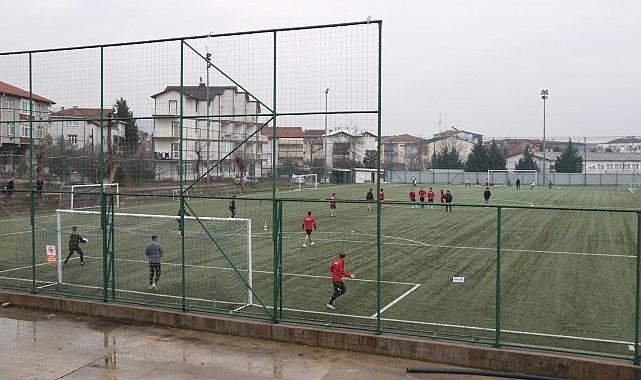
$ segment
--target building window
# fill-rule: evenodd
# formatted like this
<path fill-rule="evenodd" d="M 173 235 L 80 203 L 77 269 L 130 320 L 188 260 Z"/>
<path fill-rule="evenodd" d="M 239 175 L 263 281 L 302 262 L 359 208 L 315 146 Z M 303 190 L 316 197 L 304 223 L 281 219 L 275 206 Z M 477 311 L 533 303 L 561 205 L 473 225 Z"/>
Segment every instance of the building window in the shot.
<path fill-rule="evenodd" d="M 169 100 L 169 114 L 173 115 L 177 115 L 178 111 L 177 110 L 177 100 Z"/>
<path fill-rule="evenodd" d="M 67 140 L 71 145 L 77 145 L 78 141 L 78 136 L 76 135 L 68 135 Z"/>
<path fill-rule="evenodd" d="M 70 120 L 67 122 L 67 126 L 70 127 L 77 127 L 78 125 L 78 121 L 76 120 Z"/>
<path fill-rule="evenodd" d="M 179 121 L 172 121 L 172 137 L 179 137 L 180 133 L 180 125 Z"/>
<path fill-rule="evenodd" d="M 22 100 L 22 109 L 23 113 L 29 113 L 29 101 L 27 100 Z"/>
<path fill-rule="evenodd" d="M 21 136 L 24 137 L 29 137 L 29 133 L 30 129 L 29 125 L 22 124 L 21 127 Z"/>
<path fill-rule="evenodd" d="M 639 164 L 633 164 L 633 169 L 639 169 Z"/>
<path fill-rule="evenodd" d="M 43 126 L 39 125 L 38 127 L 37 125 L 36 136 L 38 138 L 43 138 L 44 135 Z"/>
<path fill-rule="evenodd" d="M 197 99 L 195 102 L 195 110 L 196 114 L 198 113 L 199 109 L 199 102 Z"/>
<path fill-rule="evenodd" d="M 14 134 L 14 125 L 12 124 L 6 124 L 4 130 L 4 134 L 8 136 L 13 136 Z"/>
<path fill-rule="evenodd" d="M 179 158 L 179 143 L 172 143 L 172 158 L 177 159 Z"/>

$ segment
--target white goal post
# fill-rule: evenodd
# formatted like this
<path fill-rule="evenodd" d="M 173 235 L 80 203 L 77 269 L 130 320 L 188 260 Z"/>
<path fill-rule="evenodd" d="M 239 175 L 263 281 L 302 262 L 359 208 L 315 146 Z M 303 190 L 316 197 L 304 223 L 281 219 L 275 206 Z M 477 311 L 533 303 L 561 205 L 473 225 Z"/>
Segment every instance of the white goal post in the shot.
<path fill-rule="evenodd" d="M 318 187 L 317 174 L 292 174 L 290 185 L 291 190 L 296 191 L 306 190 L 313 189 L 317 189 Z"/>
<path fill-rule="evenodd" d="M 70 185 L 70 203 L 69 207 L 71 210 L 78 209 L 82 209 L 100 207 L 100 201 L 99 196 L 100 184 L 84 184 L 80 185 Z M 114 206 L 119 207 L 119 183 L 103 183 L 103 190 L 116 193 L 115 198 Z"/>
<path fill-rule="evenodd" d="M 534 182 L 534 186 L 537 186 L 538 182 L 537 183 L 538 171 L 536 170 L 523 170 L 510 169 L 506 170 L 488 170 L 487 176 L 487 180 L 490 185 L 514 185 L 517 178 L 520 180 L 521 186 L 530 185 Z"/>
<path fill-rule="evenodd" d="M 198 270 L 213 278 L 220 277 L 222 281 L 234 278 L 238 279 L 225 294 L 225 298 L 209 299 L 208 301 L 240 305 L 236 310 L 253 305 L 253 292 L 252 224 L 251 219 L 239 218 L 204 217 L 184 216 L 185 250 L 193 261 L 187 261 L 184 265 L 189 270 Z M 136 214 L 130 213 L 108 213 L 113 217 L 113 229 L 116 243 L 113 260 L 124 267 L 146 267 L 145 250 L 150 241 L 150 236 L 157 235 L 163 249 L 163 265 L 180 266 L 180 259 L 171 259 L 171 255 L 180 257 L 180 236 L 180 219 L 175 215 Z M 100 224 L 101 213 L 99 211 L 59 209 L 56 212 L 56 243 L 58 252 L 57 259 L 57 283 L 74 286 L 80 280 L 74 277 L 75 273 L 65 275 L 63 262 L 68 251 L 66 244 L 73 227 L 77 227 L 77 233 L 88 240 L 82 247 L 86 257 L 99 257 L 102 261 L 102 232 Z M 120 280 L 119 291 L 126 292 L 135 289 L 135 284 L 127 284 Z M 206 283 L 192 283 L 192 288 L 197 290 L 209 287 Z M 217 246 L 228 256 L 224 259 L 222 255 L 211 255 L 217 250 Z M 241 275 L 246 283 L 242 283 L 235 272 Z M 191 298 L 203 301 L 202 296 Z M 213 245 L 212 237 L 216 239 L 217 245 Z M 207 272 L 218 273 L 211 275 Z"/>

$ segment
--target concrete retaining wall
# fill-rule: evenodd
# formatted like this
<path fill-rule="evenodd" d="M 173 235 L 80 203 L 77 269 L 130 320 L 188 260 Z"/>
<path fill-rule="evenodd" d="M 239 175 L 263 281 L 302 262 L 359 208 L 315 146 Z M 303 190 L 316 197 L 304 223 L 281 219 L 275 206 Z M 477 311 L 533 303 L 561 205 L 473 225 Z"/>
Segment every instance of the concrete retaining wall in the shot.
<path fill-rule="evenodd" d="M 512 349 L 497 349 L 485 346 L 389 335 L 376 335 L 372 333 L 338 329 L 328 329 L 283 323 L 275 324 L 265 321 L 200 313 L 183 313 L 179 311 L 109 303 L 0 291 L 0 301 L 22 306 L 145 324 L 150 324 L 262 339 L 327 348 L 421 360 L 465 367 L 576 379 L 630 379 L 641 380 L 641 367 L 625 361 Z"/>

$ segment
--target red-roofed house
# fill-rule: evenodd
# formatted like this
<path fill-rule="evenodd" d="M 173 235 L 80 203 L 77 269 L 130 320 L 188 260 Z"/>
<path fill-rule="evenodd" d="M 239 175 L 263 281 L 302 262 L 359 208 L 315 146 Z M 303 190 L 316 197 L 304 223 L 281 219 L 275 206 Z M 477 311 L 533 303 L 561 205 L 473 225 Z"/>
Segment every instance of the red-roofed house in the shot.
<path fill-rule="evenodd" d="M 42 138 L 44 137 L 49 126 L 49 107 L 56 102 L 34 93 L 31 97 L 33 101 L 33 107 L 30 106 L 30 92 L 0 80 L 0 157 L 26 156 L 26 151 L 29 146 L 30 126 L 30 112 L 33 117 L 33 132 L 34 144 L 39 144 Z M 3 160 L 0 164 L 6 167 L 7 163 Z M 16 165 L 15 160 L 7 165 Z"/>
<path fill-rule="evenodd" d="M 304 136 L 302 127 L 282 126 L 278 126 L 276 130 L 277 145 L 276 146 L 277 156 L 276 165 L 295 166 L 302 166 L 304 163 Z M 270 127 L 264 127 L 261 131 L 262 136 L 268 140 L 263 150 L 267 159 L 267 165 L 271 168 L 271 159 L 272 145 L 273 129 Z"/>
<path fill-rule="evenodd" d="M 29 146 L 29 117 L 30 113 L 29 98 L 29 92 L 5 82 L 0 81 L 0 121 L 2 125 L 0 129 L 0 147 L 2 150 L 11 149 L 14 153 L 19 155 L 24 154 L 24 150 Z M 49 125 L 49 107 L 56 103 L 40 95 L 32 94 L 33 104 L 33 115 L 34 125 L 33 136 L 36 140 L 34 144 L 38 144 L 40 139 L 43 138 Z"/>
<path fill-rule="evenodd" d="M 55 141 L 61 140 L 66 142 L 68 146 L 70 146 L 80 149 L 87 147 L 100 147 L 100 141 L 101 110 L 98 108 L 80 108 L 75 106 L 71 108 L 62 108 L 60 111 L 51 113 L 51 126 L 48 133 Z M 125 133 L 125 122 L 120 122 L 109 121 L 114 115 L 114 109 L 103 109 L 102 113 L 103 125 L 110 125 L 110 131 L 106 130 L 103 132 L 105 140 L 110 133 L 113 142 L 115 143 L 124 139 Z M 104 150 L 107 148 L 105 143 Z"/>

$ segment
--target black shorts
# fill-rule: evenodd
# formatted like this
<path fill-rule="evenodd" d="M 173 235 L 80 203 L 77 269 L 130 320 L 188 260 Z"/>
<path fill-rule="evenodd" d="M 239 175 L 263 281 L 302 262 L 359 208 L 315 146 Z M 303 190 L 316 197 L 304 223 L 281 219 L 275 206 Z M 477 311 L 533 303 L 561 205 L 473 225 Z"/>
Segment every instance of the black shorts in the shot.
<path fill-rule="evenodd" d="M 153 263 L 149 262 L 149 267 L 150 269 L 160 271 L 161 269 L 161 263 Z"/>
<path fill-rule="evenodd" d="M 429 203 L 434 203 L 434 200 L 433 199 L 429 199 L 428 202 Z"/>
<path fill-rule="evenodd" d="M 425 198 L 424 197 L 420 197 L 420 202 L 424 202 L 425 200 Z"/>
<path fill-rule="evenodd" d="M 312 230 L 313 229 L 306 229 L 305 232 L 306 230 L 306 235 L 311 236 Z"/>
<path fill-rule="evenodd" d="M 330 209 L 336 209 L 336 205 L 330 205 Z"/>
<path fill-rule="evenodd" d="M 411 202 L 416 202 L 416 199 L 410 199 Z"/>

